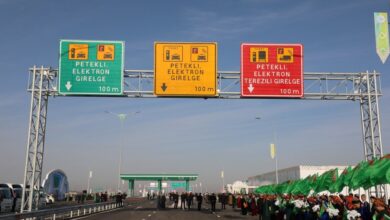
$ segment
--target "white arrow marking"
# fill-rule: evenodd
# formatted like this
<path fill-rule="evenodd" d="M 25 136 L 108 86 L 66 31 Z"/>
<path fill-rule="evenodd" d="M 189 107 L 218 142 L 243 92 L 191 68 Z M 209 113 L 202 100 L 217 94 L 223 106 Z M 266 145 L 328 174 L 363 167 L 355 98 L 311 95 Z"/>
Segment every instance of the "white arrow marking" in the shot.
<path fill-rule="evenodd" d="M 253 85 L 251 83 L 250 86 L 248 88 L 249 92 L 252 93 L 254 89 Z"/>
<path fill-rule="evenodd" d="M 70 81 L 67 81 L 67 84 L 65 85 L 68 91 L 70 90 L 72 86 Z"/>

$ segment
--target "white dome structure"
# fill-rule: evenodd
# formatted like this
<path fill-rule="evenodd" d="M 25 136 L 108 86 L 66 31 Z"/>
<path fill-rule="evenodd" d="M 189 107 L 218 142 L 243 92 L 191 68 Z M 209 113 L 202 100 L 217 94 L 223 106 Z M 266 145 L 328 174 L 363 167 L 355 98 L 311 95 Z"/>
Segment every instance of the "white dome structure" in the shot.
<path fill-rule="evenodd" d="M 69 193 L 69 185 L 66 174 L 62 170 L 58 169 L 49 172 L 43 182 L 43 191 L 47 194 L 52 194 L 56 201 L 57 200 L 61 200 L 65 199 L 65 193 Z"/>

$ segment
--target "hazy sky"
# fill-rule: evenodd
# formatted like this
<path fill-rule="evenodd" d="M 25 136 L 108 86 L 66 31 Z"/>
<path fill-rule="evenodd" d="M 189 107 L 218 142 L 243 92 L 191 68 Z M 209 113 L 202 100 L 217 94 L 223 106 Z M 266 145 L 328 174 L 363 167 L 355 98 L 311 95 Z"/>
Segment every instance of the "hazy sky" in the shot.
<path fill-rule="evenodd" d="M 0 182 L 23 182 L 27 136 L 30 95 L 26 90 L 28 79 L 28 68 L 34 65 L 58 67 L 59 39 L 125 40 L 125 69 L 153 69 L 153 41 L 199 41 L 218 42 L 218 69 L 239 71 L 240 65 L 240 46 L 241 42 L 264 43 L 302 43 L 304 47 L 304 69 L 308 72 L 362 72 L 375 70 L 381 73 L 383 96 L 380 102 L 382 117 L 382 135 L 385 153 L 389 153 L 390 136 L 390 61 L 383 65 L 375 51 L 373 12 L 390 10 L 389 1 L 382 0 L 320 1 L 245 0 L 157 1 L 40 1 L 0 0 L 0 73 L 3 80 L 0 89 Z M 119 113 L 142 111 L 142 113 L 127 119 L 124 128 L 125 142 L 122 173 L 198 173 L 200 182 L 210 191 L 220 189 L 222 184 L 220 173 L 224 169 L 226 183 L 273 170 L 275 162 L 269 158 L 269 148 L 274 127 L 280 168 L 298 165 L 340 165 L 355 164 L 363 159 L 363 150 L 359 103 L 350 101 L 266 100 L 162 99 L 51 97 L 49 101 L 44 164 L 44 173 L 57 168 L 62 169 L 67 173 L 72 191 L 86 188 L 89 170 L 93 170 L 92 188 L 116 188 L 121 131 L 118 119 L 103 112 L 107 110 Z M 263 120 L 255 120 L 255 116 L 261 116 Z"/>

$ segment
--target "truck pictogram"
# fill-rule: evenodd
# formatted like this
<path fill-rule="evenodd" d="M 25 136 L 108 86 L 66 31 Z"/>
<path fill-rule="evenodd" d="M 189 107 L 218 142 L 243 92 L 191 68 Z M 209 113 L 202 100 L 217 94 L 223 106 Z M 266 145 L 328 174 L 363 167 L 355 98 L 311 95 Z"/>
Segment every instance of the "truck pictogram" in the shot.
<path fill-rule="evenodd" d="M 293 48 L 277 48 L 277 62 L 282 63 L 293 63 Z"/>

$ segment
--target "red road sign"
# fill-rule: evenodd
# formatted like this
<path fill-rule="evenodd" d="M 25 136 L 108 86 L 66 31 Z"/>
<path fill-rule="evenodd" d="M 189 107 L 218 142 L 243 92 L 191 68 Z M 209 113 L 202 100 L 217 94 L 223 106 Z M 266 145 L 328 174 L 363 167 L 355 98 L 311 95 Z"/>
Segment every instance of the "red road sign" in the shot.
<path fill-rule="evenodd" d="M 243 43 L 241 46 L 241 96 L 246 97 L 264 97 L 287 98 L 299 98 L 303 97 L 303 46 L 300 44 L 255 44 Z"/>

